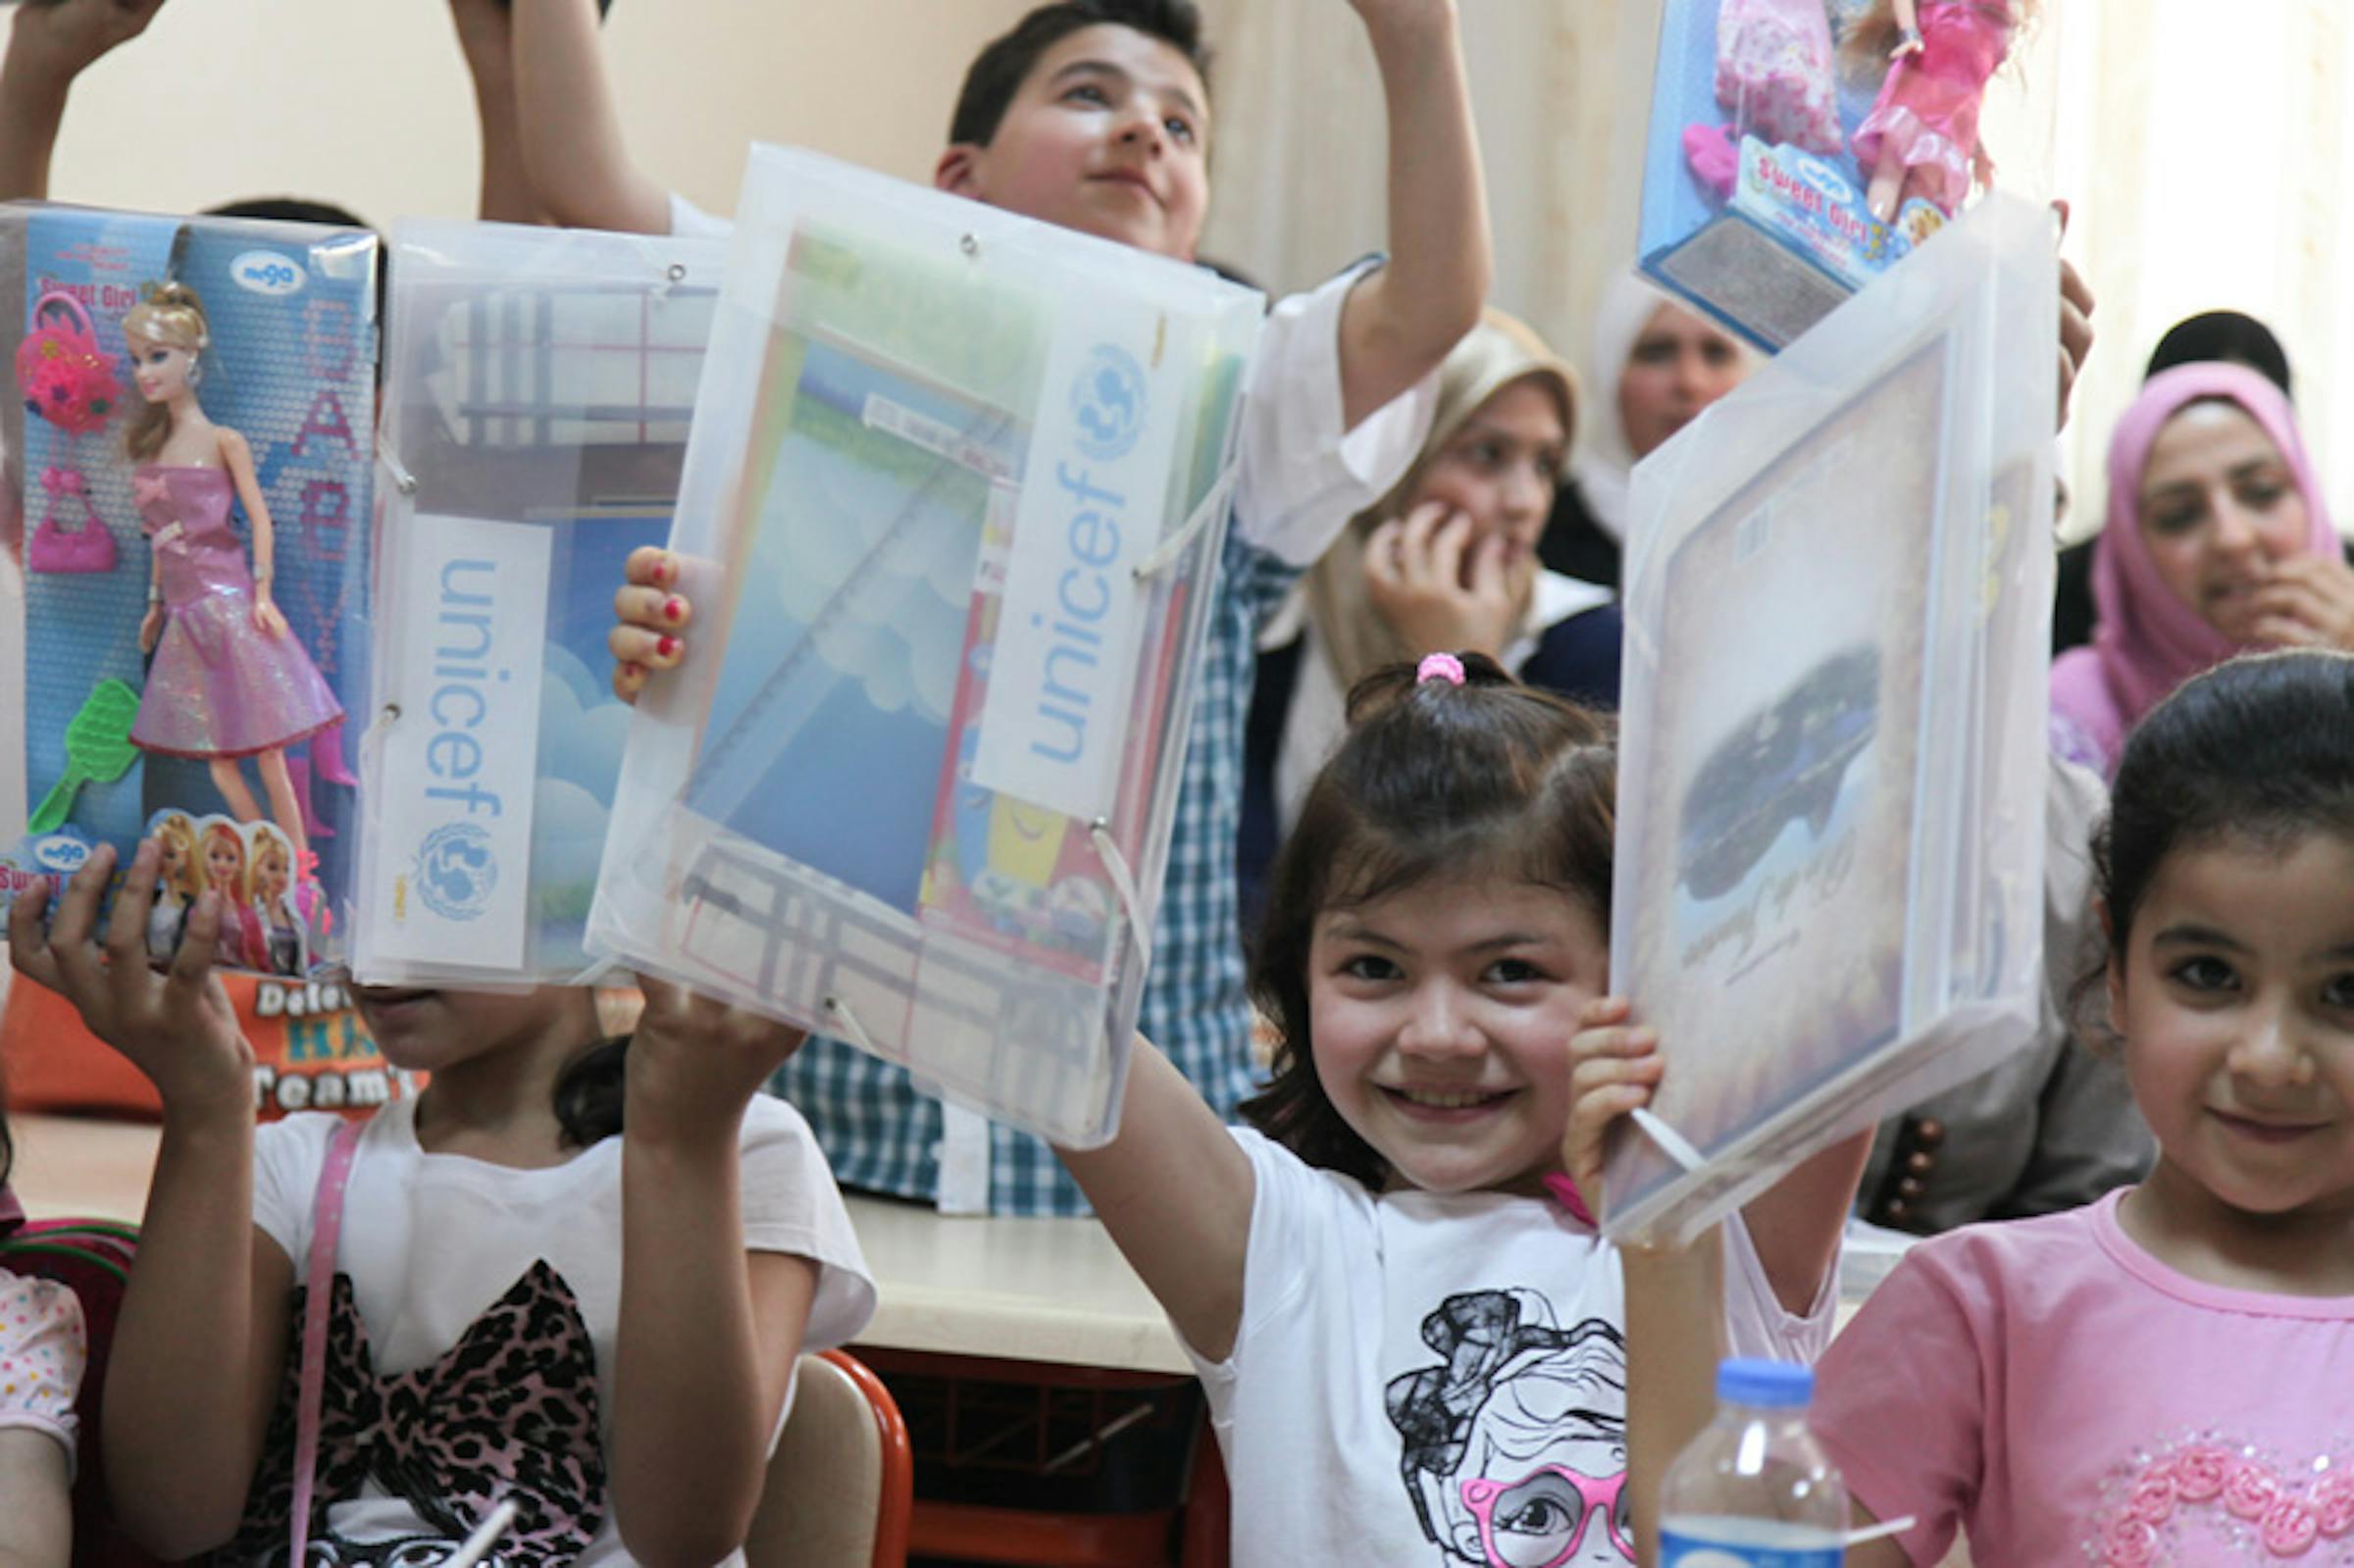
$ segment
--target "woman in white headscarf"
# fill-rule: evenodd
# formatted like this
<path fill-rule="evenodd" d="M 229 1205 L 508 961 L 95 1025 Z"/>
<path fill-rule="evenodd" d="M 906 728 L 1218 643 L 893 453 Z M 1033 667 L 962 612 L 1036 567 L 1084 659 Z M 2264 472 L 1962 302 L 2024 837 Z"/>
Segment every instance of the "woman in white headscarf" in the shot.
<path fill-rule="evenodd" d="M 1552 571 L 1613 588 L 1618 587 L 1631 468 L 1711 403 L 1728 392 L 1755 369 L 1760 359 L 1749 347 L 1629 272 L 1612 277 L 1597 309 L 1589 345 L 1591 398 L 1582 413 L 1579 445 L 1540 547 L 1541 562 Z"/>
<path fill-rule="evenodd" d="M 1374 669 L 1435 651 L 1487 653 L 1526 682 L 1594 705 L 1615 706 L 1621 629 L 1610 590 L 1542 569 L 1536 555 L 1582 407 L 1577 378 L 1529 328 L 1492 309 L 1442 364 L 1432 429 L 1416 461 L 1390 494 L 1355 519 L 1262 635 L 1246 744 L 1243 822 L 1237 861 L 1246 919 L 1255 910 L 1264 872 L 1307 786 L 1346 733 L 1345 699 L 1353 684 Z"/>

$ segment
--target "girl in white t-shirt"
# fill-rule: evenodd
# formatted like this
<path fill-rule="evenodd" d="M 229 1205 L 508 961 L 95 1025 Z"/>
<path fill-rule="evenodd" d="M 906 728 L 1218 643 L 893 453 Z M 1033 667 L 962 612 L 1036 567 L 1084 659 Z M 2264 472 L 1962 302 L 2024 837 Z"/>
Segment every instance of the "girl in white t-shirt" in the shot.
<path fill-rule="evenodd" d="M 1351 697 L 1351 732 L 1309 791 L 1272 879 L 1254 986 L 1277 1033 L 1272 1085 L 1244 1110 L 1255 1130 L 1226 1129 L 1157 1052 L 1139 1046 L 1115 1140 L 1061 1155 L 1201 1367 L 1234 1491 L 1233 1561 L 1545 1565 L 1632 1560 L 1625 1492 L 1627 1374 L 1619 1262 L 1561 1175 L 1572 1034 L 1621 1015 L 1605 1001 L 1616 754 L 1605 720 L 1512 681 L 1485 657 L 1438 655 L 1370 676 Z M 1858 1141 L 1809 1165 L 1727 1228 L 1724 1318 L 1749 1352 L 1806 1358 L 1828 1337 L 1828 1274 L 1865 1147 Z"/>
<path fill-rule="evenodd" d="M 2300 650 L 2238 658 L 2195 678 L 2151 710 L 2126 740 L 2093 854 L 2108 948 L 2101 991 L 2133 1093 L 2161 1150 L 2147 1181 L 2073 1212 L 1965 1228 L 1918 1243 L 1873 1293 L 1822 1360 L 1811 1424 L 1845 1477 L 1860 1527 L 1886 1520 L 1897 1534 L 1849 1549 L 1847 1562 L 1878 1568 L 1943 1562 L 1959 1530 L 1978 1563 L 2081 1563 L 2113 1568 L 2286 1561 L 2344 1563 L 2354 1554 L 2354 1432 L 2345 1391 L 2354 1381 L 2354 657 Z M 1649 1376 L 1637 1399 L 1644 1460 L 1658 1464 L 1705 1411 L 1712 1325 L 1676 1311 L 1712 1262 L 1663 1256 L 1635 1274 L 1629 1299 Z M 1617 1109 L 1642 1097 L 1630 1056 L 1595 1055 L 1576 1071 Z M 2189 498 L 2212 515 L 2244 505 L 2225 487 Z M 1601 1144 L 1580 1120 L 1579 1166 Z"/>
<path fill-rule="evenodd" d="M 116 857 L 102 847 L 71 882 L 46 932 L 39 883 L 16 899 L 8 928 L 15 967 L 72 999 L 87 1025 L 155 1082 L 163 1108 L 162 1139 L 134 1270 L 113 1342 L 105 1442 L 111 1491 L 123 1522 L 158 1557 L 281 1562 L 299 1539 L 313 1561 L 437 1562 L 503 1499 L 517 1507 L 494 1559 L 508 1568 L 729 1558 L 747 1533 L 801 1350 L 846 1340 L 870 1315 L 874 1293 L 828 1169 L 796 1113 L 756 1091 L 800 1035 L 651 982 L 642 1020 L 627 1040 L 601 1040 L 591 990 L 553 986 L 517 994 L 360 987 L 356 1005 L 388 1063 L 432 1076 L 422 1094 L 385 1107 L 345 1146 L 339 1118 L 313 1113 L 255 1130 L 253 1054 L 212 967 L 229 911 L 217 891 L 201 895 L 169 972 L 151 970 L 143 943 L 162 856 L 152 839 L 130 861 L 102 948 L 96 917 Z M 314 1224 L 339 1227 L 318 1344 L 316 1425 L 298 1419 Z M 302 1426 L 315 1430 L 315 1457 L 298 1452 Z"/>

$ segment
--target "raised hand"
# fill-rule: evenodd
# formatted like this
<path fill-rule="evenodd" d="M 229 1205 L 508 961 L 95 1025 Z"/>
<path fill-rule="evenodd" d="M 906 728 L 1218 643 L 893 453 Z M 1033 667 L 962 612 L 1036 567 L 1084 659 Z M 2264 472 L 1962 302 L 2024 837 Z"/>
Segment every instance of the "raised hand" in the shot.
<path fill-rule="evenodd" d="M 1399 638 L 1416 655 L 1436 651 L 1478 651 L 1500 659 L 1515 629 L 1536 565 L 1532 555 L 1515 568 L 1507 567 L 1508 542 L 1498 533 L 1479 539 L 1472 520 L 1442 502 L 1428 502 L 1407 516 L 1381 524 L 1368 538 L 1363 559 L 1368 597 Z"/>
<path fill-rule="evenodd" d="M 42 926 L 50 891 L 49 879 L 37 879 L 18 895 L 9 914 L 10 959 L 18 972 L 62 993 L 74 1004 L 90 1032 L 121 1053 L 156 1087 L 168 1119 L 182 1114 L 251 1116 L 254 1052 L 241 1032 L 233 1005 L 213 969 L 225 912 L 217 893 L 207 889 L 188 914 L 180 944 L 169 968 L 158 974 L 147 963 L 146 933 L 161 861 L 161 847 L 152 839 L 141 842 L 125 877 L 103 937 L 96 932 L 99 910 L 118 859 L 112 845 L 100 845 L 67 884 L 53 920 Z"/>
<path fill-rule="evenodd" d="M 2270 579 L 2254 592 L 2252 632 L 2257 642 L 2279 646 L 2312 647 L 2354 652 L 2354 571 L 2339 555 L 2290 557 L 2275 564 Z"/>
<path fill-rule="evenodd" d="M 2063 258 L 2060 262 L 2060 352 L 2057 425 L 2065 427 L 2073 385 L 2092 347 L 2095 333 L 2090 320 L 2095 308 L 2095 297 L 2085 280 L 2072 263 Z M 2071 212 L 2066 201 L 2053 202 L 2064 238 Z"/>
<path fill-rule="evenodd" d="M 71 78 L 115 48 L 144 32 L 165 0 L 50 0 L 21 5 L 16 12 L 9 47 L 12 61 L 21 55 L 26 66 L 51 75 L 54 79 Z"/>
<path fill-rule="evenodd" d="M 1611 1127 L 1637 1108 L 1648 1104 L 1663 1073 L 1657 1031 L 1631 1022 L 1631 1006 L 1624 997 L 1607 996 L 1591 1000 L 1580 1010 L 1579 1028 L 1570 1044 L 1572 1106 L 1562 1145 L 1563 1167 L 1590 1203 L 1598 1202 L 1604 1159 Z"/>
<path fill-rule="evenodd" d="M 614 597 L 617 624 L 608 635 L 608 647 L 616 663 L 611 682 L 615 692 L 624 702 L 634 703 L 651 672 L 675 667 L 686 656 L 685 630 L 691 620 L 691 605 L 675 590 L 681 577 L 677 559 L 660 547 L 644 546 L 634 551 L 625 564 L 625 582 Z"/>
<path fill-rule="evenodd" d="M 668 1141 L 733 1139 L 745 1106 L 771 1076 L 806 1039 L 806 1032 L 661 981 L 640 977 L 645 1002 L 627 1054 L 624 1136 Z"/>

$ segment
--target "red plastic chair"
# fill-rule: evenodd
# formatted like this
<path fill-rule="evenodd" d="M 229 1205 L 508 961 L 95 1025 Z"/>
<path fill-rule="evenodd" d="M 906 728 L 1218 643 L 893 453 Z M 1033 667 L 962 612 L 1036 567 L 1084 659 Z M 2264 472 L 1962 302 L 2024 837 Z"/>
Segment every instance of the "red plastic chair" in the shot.
<path fill-rule="evenodd" d="M 830 1350 L 801 1357 L 794 1403 L 768 1470 L 763 1495 L 743 1549 L 750 1568 L 899 1568 L 906 1562 L 912 1505 L 912 1455 L 905 1425 L 893 1395 L 866 1366 L 844 1351 Z"/>

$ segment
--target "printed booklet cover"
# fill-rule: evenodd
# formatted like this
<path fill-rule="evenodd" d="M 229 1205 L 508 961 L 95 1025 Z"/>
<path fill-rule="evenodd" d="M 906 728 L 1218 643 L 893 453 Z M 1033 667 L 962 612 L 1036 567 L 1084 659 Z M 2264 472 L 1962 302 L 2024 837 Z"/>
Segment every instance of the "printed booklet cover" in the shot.
<path fill-rule="evenodd" d="M 1633 1129 L 1618 1137 L 1605 1180 L 1610 1235 L 1695 1234 L 1817 1147 L 1983 1069 L 2032 1037 L 2041 986 L 2043 806 L 2056 314 L 2049 220 L 2032 205 L 1997 196 L 1848 305 L 1638 468 L 1633 497 L 1612 982 L 1661 1033 L 1668 1071 L 1652 1108 L 1681 1150 Z"/>
<path fill-rule="evenodd" d="M 641 966 L 874 1049 L 968 1104 L 1072 1143 L 1108 1137 L 1139 997 L 1209 578 L 1225 523 L 1221 484 L 1261 300 L 1203 272 L 793 151 L 756 150 L 704 378 L 673 548 L 690 558 L 685 590 L 697 607 L 694 659 L 639 705 L 590 938 Z"/>

